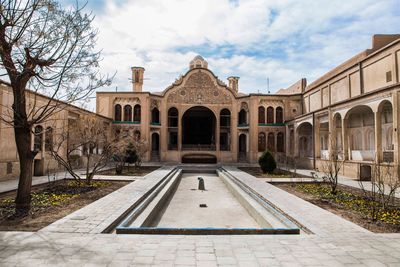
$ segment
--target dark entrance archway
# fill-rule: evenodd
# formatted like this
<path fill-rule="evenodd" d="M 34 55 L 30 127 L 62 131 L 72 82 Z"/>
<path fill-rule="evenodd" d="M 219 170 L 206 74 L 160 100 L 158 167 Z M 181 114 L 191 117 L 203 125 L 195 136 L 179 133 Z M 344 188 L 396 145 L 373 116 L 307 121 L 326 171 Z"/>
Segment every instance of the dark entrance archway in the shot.
<path fill-rule="evenodd" d="M 159 161 L 159 134 L 157 133 L 153 133 L 151 136 L 151 160 L 154 161 Z"/>
<path fill-rule="evenodd" d="M 244 134 L 240 134 L 239 139 L 238 153 L 239 161 L 246 161 L 246 157 L 247 145 L 246 135 Z"/>
<path fill-rule="evenodd" d="M 216 120 L 214 113 L 209 109 L 205 107 L 197 106 L 189 109 L 183 114 L 182 121 L 182 148 L 185 150 L 215 150 L 215 142 Z"/>

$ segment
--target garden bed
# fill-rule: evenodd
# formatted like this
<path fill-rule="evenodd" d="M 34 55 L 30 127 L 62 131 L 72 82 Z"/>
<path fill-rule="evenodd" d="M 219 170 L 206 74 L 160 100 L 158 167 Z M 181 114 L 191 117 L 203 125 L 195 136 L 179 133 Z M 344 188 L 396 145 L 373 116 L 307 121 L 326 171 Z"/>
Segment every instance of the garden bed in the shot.
<path fill-rule="evenodd" d="M 374 221 L 370 218 L 370 211 L 372 203 L 364 198 L 361 190 L 356 188 L 339 185 L 337 194 L 333 196 L 330 192 L 330 188 L 328 184 L 308 183 L 272 183 L 276 186 L 303 199 L 331 212 L 363 227 L 373 232 L 382 233 L 395 233 L 400 232 L 400 204 L 398 198 L 395 202 L 396 208 L 393 207 L 390 211 L 382 212 L 379 213 L 378 220 Z"/>
<path fill-rule="evenodd" d="M 116 175 L 127 176 L 143 176 L 160 168 L 160 166 L 143 166 L 139 167 L 131 166 L 125 166 L 123 169 L 123 170 L 122 174 L 116 174 L 116 172 L 115 168 L 110 169 L 102 171 L 99 172 L 98 175 L 108 175 L 112 176 Z"/>
<path fill-rule="evenodd" d="M 239 167 L 237 168 L 249 174 L 259 178 L 312 178 L 309 176 L 307 176 L 299 174 L 295 174 L 291 172 L 284 170 L 280 169 L 276 169 L 271 173 L 263 173 L 260 167 Z"/>
<path fill-rule="evenodd" d="M 93 181 L 91 186 L 77 186 L 73 180 L 61 180 L 32 187 L 32 206 L 29 215 L 20 219 L 14 215 L 15 206 L 14 201 L 16 195 L 16 191 L 9 192 L 0 194 L 0 231 L 36 231 L 89 204 L 103 197 L 129 183 L 125 181 Z"/>

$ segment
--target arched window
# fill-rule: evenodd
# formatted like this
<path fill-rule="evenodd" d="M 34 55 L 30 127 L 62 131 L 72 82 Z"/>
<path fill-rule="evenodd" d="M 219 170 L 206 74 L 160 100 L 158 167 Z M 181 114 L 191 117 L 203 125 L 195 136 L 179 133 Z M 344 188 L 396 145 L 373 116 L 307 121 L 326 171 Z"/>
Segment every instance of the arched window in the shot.
<path fill-rule="evenodd" d="M 151 115 L 151 123 L 154 123 L 158 124 L 160 123 L 159 116 L 159 110 L 157 108 L 153 108 L 152 112 L 151 113 L 152 117 Z"/>
<path fill-rule="evenodd" d="M 138 104 L 134 106 L 134 108 L 133 121 L 136 122 L 140 123 L 141 121 L 141 106 Z"/>
<path fill-rule="evenodd" d="M 121 112 L 122 110 L 121 105 L 118 104 L 116 105 L 115 106 L 114 120 L 117 121 L 121 121 L 122 117 L 121 114 L 122 116 Z"/>
<path fill-rule="evenodd" d="M 281 132 L 280 131 L 277 135 L 277 152 L 285 152 L 284 138 L 284 134 Z"/>
<path fill-rule="evenodd" d="M 276 119 L 275 123 L 283 123 L 283 108 L 281 107 L 277 107 L 276 110 Z"/>
<path fill-rule="evenodd" d="M 271 106 L 267 108 L 267 123 L 274 123 L 274 111 L 273 106 L 272 108 Z"/>
<path fill-rule="evenodd" d="M 124 108 L 124 121 L 132 121 L 132 107 L 129 105 L 125 105 Z"/>
<path fill-rule="evenodd" d="M 275 140 L 274 133 L 270 132 L 268 135 L 267 147 L 269 151 L 274 152 L 275 150 Z"/>
<path fill-rule="evenodd" d="M 42 151 L 43 135 L 43 127 L 39 125 L 34 128 L 34 150 L 37 151 Z"/>
<path fill-rule="evenodd" d="M 247 123 L 247 112 L 243 109 L 241 109 L 239 113 L 238 124 L 241 125 L 246 125 Z"/>
<path fill-rule="evenodd" d="M 173 107 L 168 110 L 168 127 L 178 127 L 178 110 L 174 107 Z"/>
<path fill-rule="evenodd" d="M 168 149 L 171 150 L 177 150 L 178 148 L 178 117 L 179 113 L 177 109 L 175 107 L 171 107 L 168 111 Z"/>
<path fill-rule="evenodd" d="M 230 140 L 231 136 L 230 135 L 231 115 L 230 111 L 227 109 L 222 109 L 220 113 L 220 150 L 223 151 L 229 151 L 230 149 Z"/>
<path fill-rule="evenodd" d="M 258 107 L 258 123 L 260 124 L 264 124 L 265 122 L 265 108 L 263 106 L 259 106 L 261 107 Z"/>
<path fill-rule="evenodd" d="M 258 151 L 260 152 L 264 152 L 266 149 L 266 137 L 265 133 L 262 132 L 258 134 Z"/>
<path fill-rule="evenodd" d="M 52 149 L 53 145 L 53 129 L 51 127 L 47 127 L 46 129 L 45 138 L 45 151 L 50 151 Z"/>
<path fill-rule="evenodd" d="M 139 141 L 141 137 L 141 134 L 139 130 L 135 130 L 134 133 L 134 139 L 137 141 Z"/>
<path fill-rule="evenodd" d="M 220 116 L 220 126 L 223 127 L 230 127 L 230 120 L 231 114 L 229 110 L 227 109 L 223 109 L 222 111 L 221 109 Z"/>

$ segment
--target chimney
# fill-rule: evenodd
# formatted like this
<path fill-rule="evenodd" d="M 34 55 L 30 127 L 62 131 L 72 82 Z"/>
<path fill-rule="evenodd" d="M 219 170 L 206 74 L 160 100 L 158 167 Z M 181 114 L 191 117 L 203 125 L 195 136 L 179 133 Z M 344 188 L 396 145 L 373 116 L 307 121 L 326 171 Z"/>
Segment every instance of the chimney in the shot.
<path fill-rule="evenodd" d="M 238 92 L 239 88 L 238 87 L 238 83 L 239 77 L 233 76 L 229 77 L 228 76 L 229 86 L 229 87 L 235 91 L 236 92 Z"/>
<path fill-rule="evenodd" d="M 133 92 L 142 92 L 143 80 L 144 73 L 145 69 L 142 67 L 131 67 L 132 75 Z"/>

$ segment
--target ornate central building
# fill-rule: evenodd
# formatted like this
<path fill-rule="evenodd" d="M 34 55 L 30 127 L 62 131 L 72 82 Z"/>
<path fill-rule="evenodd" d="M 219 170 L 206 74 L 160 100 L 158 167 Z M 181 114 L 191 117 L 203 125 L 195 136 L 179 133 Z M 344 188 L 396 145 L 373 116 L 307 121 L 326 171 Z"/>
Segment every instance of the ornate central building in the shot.
<path fill-rule="evenodd" d="M 149 142 L 151 148 L 147 154 L 145 160 L 189 163 L 222 163 L 243 161 L 244 162 L 256 162 L 261 151 L 268 149 L 275 152 L 277 156 L 284 155 L 286 150 L 285 129 L 285 121 L 290 120 L 301 114 L 301 94 L 271 95 L 254 94 L 246 95 L 239 92 L 239 77 L 228 77 L 228 85 L 223 82 L 209 70 L 207 62 L 200 56 L 196 56 L 190 63 L 188 72 L 176 80 L 173 84 L 160 93 L 146 92 L 142 91 L 144 69 L 139 67 L 132 67 L 133 92 L 98 92 L 97 97 L 97 113 L 113 118 L 114 129 L 117 133 L 127 131 Z M 303 85 L 301 81 L 297 85 L 300 94 Z"/>

